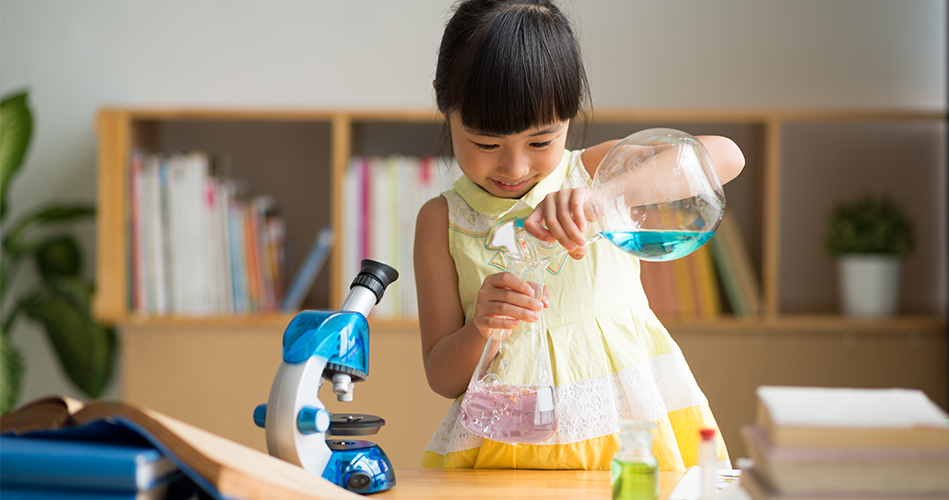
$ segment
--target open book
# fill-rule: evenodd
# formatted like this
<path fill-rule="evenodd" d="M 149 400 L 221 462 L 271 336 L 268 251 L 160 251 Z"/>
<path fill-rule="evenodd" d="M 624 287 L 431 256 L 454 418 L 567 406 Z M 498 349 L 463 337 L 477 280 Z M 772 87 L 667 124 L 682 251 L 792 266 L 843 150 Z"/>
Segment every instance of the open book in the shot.
<path fill-rule="evenodd" d="M 98 401 L 87 404 L 72 398 L 62 396 L 43 398 L 24 405 L 0 419 L 0 433 L 20 435 L 32 432 L 72 428 L 103 421 L 127 428 L 141 435 L 176 463 L 181 470 L 212 496 L 222 499 L 238 498 L 247 499 L 357 499 L 361 496 L 343 489 L 297 466 L 149 409 L 119 402 Z"/>

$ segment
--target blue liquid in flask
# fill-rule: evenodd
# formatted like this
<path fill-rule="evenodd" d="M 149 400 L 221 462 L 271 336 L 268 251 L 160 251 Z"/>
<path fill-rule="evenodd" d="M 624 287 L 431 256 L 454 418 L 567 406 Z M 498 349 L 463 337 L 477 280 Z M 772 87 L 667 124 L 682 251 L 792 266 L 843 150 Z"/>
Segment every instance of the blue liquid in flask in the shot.
<path fill-rule="evenodd" d="M 668 261 L 683 257 L 700 247 L 710 239 L 714 233 L 710 231 L 674 231 L 640 230 L 638 231 L 604 231 L 600 234 L 618 247 L 645 260 L 656 261 Z"/>

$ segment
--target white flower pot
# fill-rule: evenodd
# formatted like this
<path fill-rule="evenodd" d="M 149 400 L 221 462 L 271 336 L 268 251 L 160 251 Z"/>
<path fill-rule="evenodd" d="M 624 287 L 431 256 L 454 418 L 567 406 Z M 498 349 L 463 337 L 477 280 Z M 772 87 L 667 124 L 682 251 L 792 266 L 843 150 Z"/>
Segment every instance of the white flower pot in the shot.
<path fill-rule="evenodd" d="M 902 262 L 900 257 L 888 255 L 864 254 L 851 254 L 839 256 L 838 265 L 841 298 L 843 311 L 847 316 L 870 317 L 881 317 L 895 315 L 898 303 L 901 266 Z"/>

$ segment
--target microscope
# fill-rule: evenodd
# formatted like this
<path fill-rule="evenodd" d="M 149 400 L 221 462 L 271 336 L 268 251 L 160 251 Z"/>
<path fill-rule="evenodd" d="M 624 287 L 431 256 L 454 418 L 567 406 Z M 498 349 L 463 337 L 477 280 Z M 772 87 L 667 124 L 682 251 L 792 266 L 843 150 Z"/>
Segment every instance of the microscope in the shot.
<path fill-rule="evenodd" d="M 283 338 L 282 362 L 273 382 L 267 403 L 257 406 L 253 412 L 256 425 L 265 429 L 268 450 L 271 455 L 297 465 L 346 489 L 363 494 L 367 494 L 390 489 L 396 482 L 391 463 L 380 447 L 374 443 L 353 438 L 376 433 L 385 422 L 377 416 L 357 414 L 331 414 L 319 400 L 318 392 L 324 381 L 331 382 L 338 401 L 352 401 L 354 383 L 365 380 L 368 374 L 369 333 L 367 318 L 372 308 L 380 302 L 387 286 L 398 278 L 398 272 L 387 265 L 370 260 L 363 260 L 361 268 L 339 310 L 305 310 L 296 315 L 286 329 Z M 327 439 L 327 436 L 342 436 L 344 439 Z"/>

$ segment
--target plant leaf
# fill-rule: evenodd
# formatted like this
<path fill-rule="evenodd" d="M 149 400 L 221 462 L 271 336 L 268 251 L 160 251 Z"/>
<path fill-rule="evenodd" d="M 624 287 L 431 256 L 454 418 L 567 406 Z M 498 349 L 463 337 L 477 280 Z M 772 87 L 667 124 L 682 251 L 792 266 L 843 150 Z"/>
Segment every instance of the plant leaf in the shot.
<path fill-rule="evenodd" d="M 63 297 L 69 301 L 80 311 L 85 313 L 87 318 L 92 320 L 91 309 L 91 302 L 93 290 L 91 286 L 80 278 L 76 277 L 51 277 L 44 280 L 44 286 L 48 288 L 52 293 Z"/>
<path fill-rule="evenodd" d="M 115 329 L 101 327 L 92 320 L 88 308 L 89 287 L 76 285 L 81 280 L 72 280 L 60 279 L 47 281 L 52 286 L 31 296 L 24 301 L 24 312 L 32 319 L 42 324 L 68 378 L 87 395 L 94 398 L 99 397 L 111 377 L 116 341 Z M 85 304 L 85 308 L 77 306 L 77 302 Z"/>
<path fill-rule="evenodd" d="M 27 102 L 28 93 L 24 91 L 5 98 L 0 104 L 0 219 L 6 215 L 6 202 L 8 198 L 8 190 L 10 182 L 22 165 L 32 134 L 32 115 Z"/>
<path fill-rule="evenodd" d="M 899 204 L 885 196 L 868 195 L 857 199 L 836 204 L 829 217 L 827 233 L 825 240 L 825 248 L 830 255 L 849 254 L 886 254 L 903 256 L 911 252 L 915 246 L 915 231 L 913 221 Z"/>
<path fill-rule="evenodd" d="M 41 225 L 68 222 L 76 219 L 89 217 L 95 214 L 95 207 L 89 203 L 65 204 L 53 204 L 36 210 L 22 217 L 3 238 L 3 250 L 10 253 L 12 257 L 19 257 L 29 249 L 23 241 L 25 233 L 34 225 Z"/>
<path fill-rule="evenodd" d="M 37 267 L 45 278 L 60 276 L 78 276 L 82 263 L 81 251 L 73 237 L 69 235 L 57 235 L 46 240 L 36 246 L 35 256 Z"/>
<path fill-rule="evenodd" d="M 24 367 L 22 358 L 15 346 L 13 346 L 6 332 L 0 332 L 0 415 L 8 413 L 15 407 L 19 394 Z"/>

